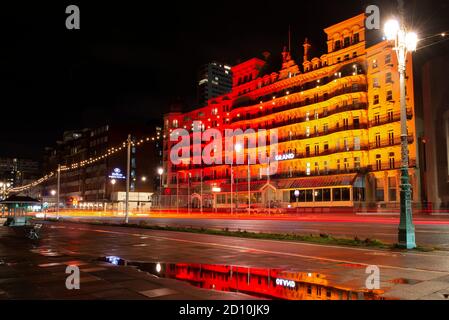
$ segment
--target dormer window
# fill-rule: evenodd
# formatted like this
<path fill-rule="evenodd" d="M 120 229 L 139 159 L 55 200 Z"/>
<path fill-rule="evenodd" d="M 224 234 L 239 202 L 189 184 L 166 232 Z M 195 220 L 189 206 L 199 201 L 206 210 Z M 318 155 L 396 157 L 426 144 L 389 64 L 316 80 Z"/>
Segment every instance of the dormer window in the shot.
<path fill-rule="evenodd" d="M 341 42 L 340 40 L 336 40 L 335 43 L 335 51 L 340 50 L 341 48 Z"/>

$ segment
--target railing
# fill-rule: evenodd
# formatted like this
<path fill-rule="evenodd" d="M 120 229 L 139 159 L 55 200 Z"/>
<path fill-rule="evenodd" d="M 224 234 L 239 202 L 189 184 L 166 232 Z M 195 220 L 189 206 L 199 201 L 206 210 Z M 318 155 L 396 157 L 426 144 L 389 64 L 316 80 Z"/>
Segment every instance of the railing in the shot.
<path fill-rule="evenodd" d="M 391 146 L 396 146 L 401 144 L 401 137 L 395 137 L 392 139 L 386 139 L 380 140 L 373 142 L 370 143 L 369 148 L 372 149 L 377 149 L 386 147 Z M 414 139 L 413 135 L 409 135 L 407 139 L 408 143 L 411 144 L 414 142 Z"/>
<path fill-rule="evenodd" d="M 396 112 L 391 115 L 385 115 L 381 117 L 376 118 L 368 122 L 370 127 L 374 127 L 383 125 L 391 123 L 400 121 L 400 111 Z M 413 118 L 413 114 L 411 109 L 407 109 L 407 119 L 410 120 Z"/>
<path fill-rule="evenodd" d="M 299 108 L 311 105 L 329 100 L 335 97 L 350 93 L 364 92 L 367 90 L 367 86 L 363 84 L 359 84 L 353 88 L 353 86 L 345 88 L 338 89 L 329 94 L 325 98 L 324 95 L 317 98 L 305 99 L 301 101 L 284 105 L 278 107 L 274 107 L 268 110 L 260 111 L 255 114 L 249 114 L 249 113 L 245 116 L 231 118 L 231 123 L 234 123 L 244 121 L 248 121 L 263 117 L 274 114 L 279 113 L 293 109 Z M 252 102 L 252 105 L 256 106 L 259 102 Z M 342 111 L 337 110 L 340 108 L 334 108 L 337 109 L 336 113 L 340 112 Z"/>
<path fill-rule="evenodd" d="M 329 135 L 335 133 L 343 131 L 356 130 L 363 130 L 368 129 L 368 125 L 366 123 L 362 123 L 357 125 L 355 124 L 344 126 L 336 127 L 332 129 L 324 130 L 320 132 L 307 134 L 294 135 L 283 137 L 278 139 L 278 143 L 301 140 L 306 139 L 310 139 L 316 137 L 321 137 Z"/>
<path fill-rule="evenodd" d="M 347 65 L 343 65 L 341 69 L 341 75 L 339 72 L 337 76 L 328 76 L 317 80 L 310 81 L 302 85 L 274 92 L 264 96 L 260 96 L 254 99 L 250 99 L 239 102 L 233 103 L 232 109 L 235 109 L 249 106 L 254 105 L 261 101 L 269 101 L 273 95 L 277 96 L 283 93 L 288 90 L 290 94 L 292 94 L 316 88 L 317 82 L 321 86 L 325 85 L 337 79 L 341 79 L 345 77 L 354 76 L 354 69 L 350 68 L 345 68 Z M 357 70 L 357 75 L 361 74 L 365 74 L 362 67 L 358 65 Z M 349 66 L 351 63 L 348 62 Z"/>

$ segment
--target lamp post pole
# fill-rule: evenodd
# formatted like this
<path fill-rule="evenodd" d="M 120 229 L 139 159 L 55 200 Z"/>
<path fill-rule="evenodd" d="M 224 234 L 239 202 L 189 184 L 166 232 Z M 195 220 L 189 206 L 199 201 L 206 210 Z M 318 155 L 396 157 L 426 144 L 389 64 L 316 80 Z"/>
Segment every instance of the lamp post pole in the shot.
<path fill-rule="evenodd" d="M 299 190 L 295 190 L 294 194 L 296 199 L 296 213 L 298 213 L 299 198 L 300 192 Z"/>
<path fill-rule="evenodd" d="M 58 164 L 57 175 L 57 212 L 56 219 L 59 220 L 60 202 L 60 178 L 61 168 L 60 164 Z"/>
<path fill-rule="evenodd" d="M 250 157 L 249 148 L 248 151 L 248 162 L 247 167 L 248 173 L 247 171 L 248 177 L 248 213 L 250 216 L 251 212 L 251 191 L 250 187 L 251 179 L 250 162 Z"/>
<path fill-rule="evenodd" d="M 201 168 L 200 174 L 201 172 L 201 177 L 200 194 L 201 199 L 200 200 L 200 212 L 202 215 L 203 211 L 203 169 Z"/>
<path fill-rule="evenodd" d="M 230 189 L 231 193 L 230 206 L 231 204 L 231 215 L 233 215 L 233 179 L 234 181 L 233 174 L 233 160 L 232 158 L 231 167 L 231 171 L 230 175 L 231 179 Z"/>
<path fill-rule="evenodd" d="M 162 181 L 164 171 L 163 168 L 158 168 L 158 171 L 160 183 L 159 198 L 159 210 L 163 209 L 162 208 L 162 186 L 163 188 Z"/>
<path fill-rule="evenodd" d="M 398 233 L 398 243 L 401 248 L 412 249 L 416 248 L 415 235 L 415 228 L 413 222 L 412 210 L 411 187 L 409 175 L 409 156 L 408 143 L 407 120 L 406 93 L 406 70 L 407 54 L 416 50 L 417 42 L 417 37 L 415 33 L 408 33 L 403 22 L 403 7 L 400 8 L 402 21 L 400 23 L 394 20 L 388 21 L 385 27 L 386 35 L 388 40 L 394 40 L 398 61 L 398 69 L 400 77 L 400 113 L 401 135 L 401 175 L 400 198 L 400 221 Z"/>
<path fill-rule="evenodd" d="M 179 215 L 179 177 L 178 173 L 179 173 L 177 170 L 176 175 L 176 180 L 177 184 L 176 189 L 177 187 L 176 200 L 176 205 L 177 215 Z"/>
<path fill-rule="evenodd" d="M 399 231 L 399 245 L 408 249 L 412 249 L 416 247 L 415 238 L 415 229 L 412 216 L 411 193 L 411 188 L 409 176 L 409 164 L 407 122 L 406 99 L 406 86 L 405 82 L 406 62 L 406 57 L 407 53 L 405 49 L 405 45 L 403 41 L 400 42 L 398 50 L 399 63 L 400 83 L 400 98 L 401 110 L 400 114 L 401 122 L 401 180 L 400 203 L 401 209 Z"/>
<path fill-rule="evenodd" d="M 127 163 L 126 182 L 126 187 L 125 206 L 125 224 L 128 224 L 129 220 L 129 201 L 130 181 L 130 168 L 131 148 L 131 136 L 129 133 L 127 140 Z"/>

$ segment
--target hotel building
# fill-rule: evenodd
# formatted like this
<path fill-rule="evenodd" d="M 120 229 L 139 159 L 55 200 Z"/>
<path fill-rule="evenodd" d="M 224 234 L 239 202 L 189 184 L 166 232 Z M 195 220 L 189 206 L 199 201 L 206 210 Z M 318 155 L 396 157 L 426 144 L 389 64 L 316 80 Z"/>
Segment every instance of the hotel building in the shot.
<path fill-rule="evenodd" d="M 185 113 L 173 112 L 164 115 L 164 150 L 163 154 L 164 174 L 164 194 L 171 199 L 169 204 L 185 207 L 186 203 L 179 203 L 178 194 L 187 195 L 188 206 L 197 207 L 201 203 L 205 206 L 221 209 L 238 208 L 247 208 L 249 193 L 251 207 L 266 208 L 354 207 L 359 208 L 399 207 L 400 166 L 401 162 L 399 79 L 396 54 L 391 43 L 383 41 L 371 46 L 367 46 L 364 23 L 365 16 L 362 14 L 325 29 L 328 52 L 320 57 L 309 57 L 311 47 L 306 38 L 302 64 L 297 63 L 286 49 L 282 52 L 282 66 L 278 72 L 266 73 L 266 60 L 254 58 L 232 67 L 233 85 L 231 93 L 209 100 L 206 106 Z M 195 165 L 189 158 L 179 165 L 174 165 L 170 160 L 171 149 L 177 142 L 170 141 L 170 137 L 176 129 L 185 128 L 192 134 L 194 121 L 201 121 L 200 131 L 212 128 L 220 130 L 224 135 L 224 129 L 278 130 L 277 154 L 269 154 L 271 161 L 276 161 L 278 169 L 275 174 L 267 175 L 267 164 L 233 165 L 233 182 L 230 164 Z M 407 63 L 407 111 L 410 173 L 414 203 L 420 202 L 419 173 L 417 167 L 417 161 L 412 62 L 410 54 Z M 258 150 L 248 150 L 246 143 L 243 151 L 247 160 L 248 151 L 257 154 Z"/>

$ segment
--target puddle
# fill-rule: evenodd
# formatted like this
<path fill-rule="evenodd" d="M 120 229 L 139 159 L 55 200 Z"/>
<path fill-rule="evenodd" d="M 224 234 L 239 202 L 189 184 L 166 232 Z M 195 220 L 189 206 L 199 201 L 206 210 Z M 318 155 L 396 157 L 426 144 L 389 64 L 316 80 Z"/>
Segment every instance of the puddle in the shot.
<path fill-rule="evenodd" d="M 107 262 L 119 266 L 130 266 L 135 267 L 139 270 L 161 278 L 175 279 L 203 289 L 231 292 L 238 292 L 259 298 L 278 300 L 381 300 L 380 295 L 382 291 L 363 290 L 330 284 L 325 275 L 316 273 L 296 272 L 279 269 L 252 268 L 237 266 L 183 263 L 159 263 L 127 261 L 116 256 L 108 256 L 98 259 L 103 262 Z"/>

